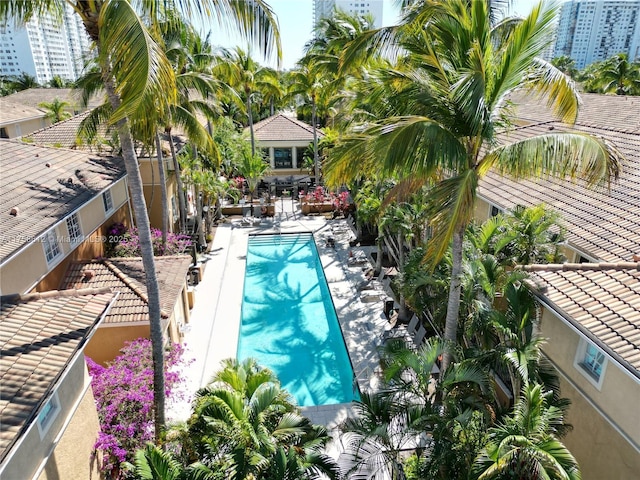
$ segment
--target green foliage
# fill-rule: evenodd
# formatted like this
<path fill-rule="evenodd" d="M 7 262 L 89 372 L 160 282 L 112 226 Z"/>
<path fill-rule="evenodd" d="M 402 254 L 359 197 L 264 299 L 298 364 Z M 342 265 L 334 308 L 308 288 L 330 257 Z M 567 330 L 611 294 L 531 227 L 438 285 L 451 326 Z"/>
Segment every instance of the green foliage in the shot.
<path fill-rule="evenodd" d="M 54 124 L 66 119 L 70 118 L 72 115 L 65 109 L 71 105 L 68 102 L 62 101 L 58 98 L 56 98 L 51 102 L 42 102 L 38 105 L 46 110 L 46 118 L 50 119 Z"/>
<path fill-rule="evenodd" d="M 580 75 L 585 89 L 588 92 L 622 95 L 640 95 L 640 60 L 630 62 L 626 54 L 620 53 L 600 62 L 596 62 L 586 67 Z"/>

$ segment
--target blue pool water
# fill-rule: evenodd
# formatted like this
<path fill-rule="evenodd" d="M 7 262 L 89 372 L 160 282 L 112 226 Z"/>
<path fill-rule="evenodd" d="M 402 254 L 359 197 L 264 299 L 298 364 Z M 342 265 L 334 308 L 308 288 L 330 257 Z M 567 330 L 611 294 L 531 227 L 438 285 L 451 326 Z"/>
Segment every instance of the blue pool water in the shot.
<path fill-rule="evenodd" d="M 352 369 L 312 234 L 288 234 L 284 235 L 258 235 L 249 238 L 242 308 L 242 315 L 237 357 L 241 360 L 250 357 L 256 358 L 260 364 L 274 371 L 287 391 L 292 394 L 299 406 L 311 406 L 350 402 L 358 396 Z"/>

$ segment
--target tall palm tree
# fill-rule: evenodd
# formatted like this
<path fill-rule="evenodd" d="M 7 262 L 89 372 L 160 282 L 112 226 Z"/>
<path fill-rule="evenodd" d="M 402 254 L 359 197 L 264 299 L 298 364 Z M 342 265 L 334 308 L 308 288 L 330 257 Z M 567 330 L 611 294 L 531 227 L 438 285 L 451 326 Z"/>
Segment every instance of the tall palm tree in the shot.
<path fill-rule="evenodd" d="M 143 19 L 157 25 L 167 3 L 159 0 L 132 2 L 125 0 L 67 0 L 81 20 L 97 51 L 97 60 L 111 110 L 109 121 L 118 132 L 125 165 L 135 218 L 139 232 L 143 265 L 145 270 L 154 365 L 155 440 L 160 441 L 165 423 L 165 407 L 163 337 L 160 315 L 160 302 L 148 216 L 144 199 L 142 182 L 130 127 L 129 118 L 140 114 L 140 108 L 145 106 L 143 100 L 153 98 L 157 104 L 172 103 L 176 97 L 175 77 L 164 53 L 152 36 Z M 208 0 L 204 1 L 180 0 L 171 5 L 181 7 L 188 16 L 203 17 L 211 12 L 236 24 L 241 31 L 268 51 L 275 46 L 280 56 L 277 25 L 271 10 L 264 1 L 234 2 L 227 0 Z M 0 20 L 5 21 L 11 18 L 26 23 L 31 17 L 51 12 L 61 15 L 65 0 L 7 0 L 0 3 Z"/>
<path fill-rule="evenodd" d="M 71 117 L 71 114 L 65 109 L 70 105 L 68 102 L 62 101 L 57 97 L 51 102 L 40 102 L 38 105 L 46 110 L 47 112 L 45 116 L 53 122 L 54 124 Z"/>
<path fill-rule="evenodd" d="M 489 430 L 489 443 L 475 461 L 474 470 L 479 480 L 498 479 L 507 479 L 536 480 L 542 478 L 553 480 L 579 480 L 581 476 L 578 464 L 572 455 L 559 439 L 559 432 L 564 428 L 564 412 L 560 408 L 549 405 L 550 393 L 545 391 L 541 385 L 531 384 L 524 388 L 520 399 L 516 405 L 512 416 L 508 417 L 504 423 Z"/>
<path fill-rule="evenodd" d="M 324 86 L 322 72 L 314 61 L 312 57 L 304 57 L 298 64 L 296 69 L 290 73 L 290 82 L 288 94 L 293 97 L 299 97 L 305 102 L 310 103 L 312 111 L 311 119 L 313 134 L 313 158 L 315 181 L 317 185 L 320 181 L 320 165 L 318 152 L 317 117 L 317 100 Z"/>
<path fill-rule="evenodd" d="M 252 154 L 255 154 L 255 142 L 253 126 L 254 122 L 253 107 L 256 92 L 270 92 L 274 95 L 278 95 L 279 87 L 277 73 L 272 69 L 262 66 L 246 51 L 239 47 L 222 53 L 220 62 L 213 71 L 239 94 L 243 102 L 248 126 L 250 133 Z"/>
<path fill-rule="evenodd" d="M 365 54 L 365 48 L 387 46 L 393 41 L 400 58 L 397 68 L 376 74 L 383 80 L 371 90 L 370 97 L 376 100 L 380 121 L 364 125 L 361 132 L 348 136 L 327 164 L 328 183 L 339 184 L 362 176 L 363 172 L 378 171 L 399 175 L 412 188 L 418 188 L 427 181 L 437 181 L 428 198 L 433 235 L 427 250 L 432 265 L 443 256 L 452 241 L 452 269 L 444 337 L 451 341 L 457 341 L 464 235 L 473 214 L 478 183 L 490 169 L 519 178 L 546 174 L 583 179 L 590 185 L 605 183 L 618 175 L 623 159 L 614 148 L 602 141 L 582 134 L 554 132 L 508 144 L 499 143 L 498 134 L 510 118 L 509 104 L 505 100 L 511 92 L 519 89 L 545 96 L 565 122 L 575 121 L 579 103 L 574 83 L 552 65 L 537 58 L 550 38 L 555 11 L 537 5 L 526 18 L 504 30 L 504 24 L 492 25 L 487 1 L 450 0 L 419 3 L 407 11 L 401 25 L 369 32 L 353 42 L 343 56 L 346 63 Z M 445 355 L 443 366 L 447 366 L 450 355 Z"/>

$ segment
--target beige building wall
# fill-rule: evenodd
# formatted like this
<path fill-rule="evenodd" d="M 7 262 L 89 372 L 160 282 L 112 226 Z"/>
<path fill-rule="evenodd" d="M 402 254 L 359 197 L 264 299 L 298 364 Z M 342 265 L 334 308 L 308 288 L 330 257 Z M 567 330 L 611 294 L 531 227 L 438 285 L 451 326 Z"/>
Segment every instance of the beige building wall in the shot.
<path fill-rule="evenodd" d="M 94 401 L 84 355 L 78 354 L 71 362 L 55 388 L 54 395 L 46 401 L 53 401 L 57 408 L 46 428 L 40 428 L 38 419 L 34 420 L 3 462 L 0 472 L 0 478 L 10 480 L 39 478 L 37 479 L 82 480 L 89 479 L 92 469 L 90 457 L 99 429 Z"/>
<path fill-rule="evenodd" d="M 632 472 L 640 472 L 640 410 L 635 399 L 640 398 L 640 382 L 618 363 L 608 357 L 604 367 L 601 386 L 595 385 L 586 372 L 583 373 L 576 355 L 580 346 L 580 335 L 564 321 L 545 307 L 541 324 L 542 337 L 549 339 L 542 349 L 560 373 L 563 380 L 562 395 L 571 399 L 573 403 L 570 408 L 568 421 L 575 427 L 566 438 L 566 444 L 581 465 L 584 479 L 617 478 L 621 479 L 634 478 Z"/>
<path fill-rule="evenodd" d="M 95 401 L 91 387 L 89 387 L 80 402 L 76 412 L 55 449 L 37 480 L 78 480 L 101 479 L 98 462 L 93 458 L 95 444 L 100 427 Z"/>
<path fill-rule="evenodd" d="M 102 324 L 97 330 L 90 340 L 85 348 L 85 355 L 94 361 L 104 366 L 120 354 L 120 350 L 124 347 L 125 342 L 135 340 L 139 338 L 150 338 L 150 329 L 149 324 L 136 323 L 138 324 L 124 324 L 121 326 L 114 326 Z"/>
<path fill-rule="evenodd" d="M 26 136 L 51 124 L 50 121 L 43 116 L 41 117 L 32 118 L 13 122 L 9 124 L 0 125 L 0 128 L 4 129 L 7 136 L 7 138 L 14 138 L 22 136 Z"/>
<path fill-rule="evenodd" d="M 57 289 L 68 264 L 72 260 L 93 258 L 100 255 L 104 252 L 104 242 L 103 238 L 106 233 L 106 228 L 116 221 L 121 221 L 128 223 L 129 214 L 128 203 L 128 195 L 125 177 L 111 187 L 111 192 L 113 203 L 113 209 L 108 212 L 104 211 L 102 195 L 97 196 L 77 210 L 78 219 L 83 234 L 86 238 L 81 244 L 72 244 L 69 240 L 69 233 L 64 219 L 54 227 L 54 233 L 57 238 L 62 254 L 48 264 L 46 260 L 42 239 L 25 239 L 25 247 L 3 264 L 0 268 L 0 290 L 2 294 L 23 293 L 30 291 L 42 291 Z"/>

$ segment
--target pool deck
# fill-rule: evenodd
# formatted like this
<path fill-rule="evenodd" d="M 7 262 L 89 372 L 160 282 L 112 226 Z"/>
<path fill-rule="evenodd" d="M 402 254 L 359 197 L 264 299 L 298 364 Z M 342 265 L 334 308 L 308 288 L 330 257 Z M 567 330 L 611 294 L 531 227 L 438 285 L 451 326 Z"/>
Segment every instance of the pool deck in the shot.
<path fill-rule="evenodd" d="M 279 205 L 275 216 L 256 225 L 245 225 L 239 217 L 217 227 L 212 247 L 203 259 L 205 274 L 195 289 L 195 302 L 185 334 L 186 351 L 185 358 L 194 360 L 183 370 L 185 398 L 168 406 L 167 417 L 170 421 L 186 420 L 190 413 L 190 403 L 194 392 L 209 382 L 214 372 L 218 370 L 223 359 L 235 357 L 238 340 L 248 239 L 251 233 L 272 233 L 313 232 L 352 364 L 361 391 L 375 390 L 377 383 L 376 373 L 379 359 L 376 349 L 387 322 L 383 312 L 383 291 L 362 294 L 356 286 L 364 280 L 364 272 L 371 264 L 358 261 L 368 254 L 370 247 L 349 247 L 349 242 L 354 236 L 346 221 L 341 219 L 327 220 L 323 217 L 302 215 L 296 205 L 289 201 Z M 350 404 L 302 408 L 303 413 L 315 423 L 322 424 L 332 429 L 349 414 Z M 326 246 L 327 237 L 334 237 L 335 247 Z"/>

